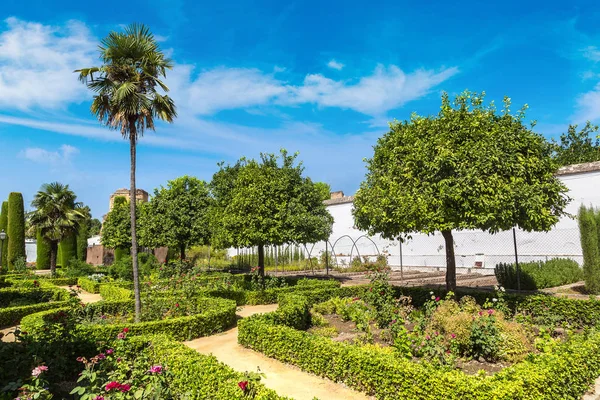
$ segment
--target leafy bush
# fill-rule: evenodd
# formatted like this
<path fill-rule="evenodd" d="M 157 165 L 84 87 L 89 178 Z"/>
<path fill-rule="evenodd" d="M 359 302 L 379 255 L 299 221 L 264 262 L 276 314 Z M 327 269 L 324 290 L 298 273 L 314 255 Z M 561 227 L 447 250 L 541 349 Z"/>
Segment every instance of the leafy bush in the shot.
<path fill-rule="evenodd" d="M 114 284 L 106 284 L 100 286 L 99 292 L 102 297 L 105 301 L 118 301 L 129 300 L 133 298 L 133 291 L 125 288 L 119 287 Z"/>
<path fill-rule="evenodd" d="M 108 272 L 112 278 L 127 281 L 133 281 L 133 268 L 131 256 L 124 256 L 119 260 L 114 262 L 110 267 Z M 151 254 L 142 252 L 138 254 L 138 263 L 139 273 L 141 277 L 150 276 L 152 272 L 159 268 L 159 264 L 156 258 Z"/>
<path fill-rule="evenodd" d="M 583 279 L 583 272 L 575 260 L 560 258 L 556 258 L 546 261 L 540 261 L 524 263 L 520 263 L 519 266 L 521 272 L 520 281 L 520 286 L 522 290 L 533 290 L 559 286 L 579 281 Z M 513 289 L 517 289 L 517 272 L 515 264 L 499 263 L 495 268 L 495 274 L 499 284 L 506 288 Z"/>
<path fill-rule="evenodd" d="M 284 362 L 298 366 L 304 371 L 325 377 L 381 399 L 529 399 L 579 399 L 600 373 L 600 333 L 593 331 L 588 335 L 575 335 L 565 343 L 557 345 L 552 353 L 533 356 L 492 376 L 467 375 L 460 371 L 440 369 L 426 363 L 417 363 L 404 358 L 391 356 L 385 349 L 372 346 L 359 346 L 338 342 L 281 324 L 282 320 L 271 313 L 242 319 L 238 324 L 239 332 L 238 340 L 241 345 L 248 347 Z"/>
<path fill-rule="evenodd" d="M 94 266 L 78 259 L 79 258 L 72 258 L 67 264 L 67 266 L 61 269 L 61 276 L 71 278 L 88 276 L 96 272 L 97 270 Z"/>

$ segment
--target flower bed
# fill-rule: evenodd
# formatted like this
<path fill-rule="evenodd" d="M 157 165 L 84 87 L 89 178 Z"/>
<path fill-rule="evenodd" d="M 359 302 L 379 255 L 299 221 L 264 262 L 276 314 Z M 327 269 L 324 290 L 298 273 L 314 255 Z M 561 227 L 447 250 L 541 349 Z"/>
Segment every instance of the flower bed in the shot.
<path fill-rule="evenodd" d="M 329 338 L 307 332 L 310 301 L 303 296 L 291 296 L 284 300 L 276 312 L 243 319 L 239 323 L 239 343 L 283 362 L 295 365 L 308 372 L 340 382 L 381 399 L 506 399 L 579 398 L 600 373 L 600 333 L 594 329 L 582 334 L 573 334 L 563 341 L 547 342 L 548 348 L 537 354 L 531 354 L 521 361 L 491 376 L 479 374 L 470 375 L 458 370 L 434 365 L 428 362 L 417 362 L 401 356 L 387 348 L 370 345 L 359 345 L 333 341 Z M 586 309 L 587 303 L 563 299 L 558 302 L 539 303 L 543 300 L 522 300 L 519 305 L 527 307 L 532 317 L 538 317 L 530 311 L 537 310 L 556 312 L 565 308 L 565 302 L 571 302 L 567 309 L 571 311 L 579 307 Z M 560 306 L 553 309 L 554 303 Z M 575 319 L 579 324 L 583 321 Z"/>

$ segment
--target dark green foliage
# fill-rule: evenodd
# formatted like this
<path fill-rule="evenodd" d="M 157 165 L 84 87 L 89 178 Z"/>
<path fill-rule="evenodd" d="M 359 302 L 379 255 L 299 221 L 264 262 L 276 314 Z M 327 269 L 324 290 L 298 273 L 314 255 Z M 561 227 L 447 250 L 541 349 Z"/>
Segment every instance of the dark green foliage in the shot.
<path fill-rule="evenodd" d="M 570 125 L 566 134 L 561 134 L 559 143 L 553 139 L 551 144 L 553 156 L 559 165 L 564 166 L 574 164 L 600 161 L 600 139 L 598 136 L 598 126 L 592 124 L 588 121 L 584 127 L 577 133 L 577 125 Z"/>
<path fill-rule="evenodd" d="M 357 228 L 392 240 L 419 232 L 429 234 L 439 230 L 445 238 L 447 271 L 446 280 L 447 288 L 451 290 L 456 288 L 454 250 L 452 230 L 479 229 L 493 233 L 517 226 L 527 231 L 548 231 L 557 223 L 569 201 L 566 186 L 554 175 L 559 165 L 551 158 L 546 139 L 533 131 L 524 124 L 525 108 L 514 115 L 510 113 L 510 100 L 505 98 L 505 108 L 500 114 L 493 105 L 484 105 L 484 94 L 464 92 L 451 101 L 447 94 L 443 94 L 441 110 L 435 117 L 425 117 L 414 114 L 409 121 L 393 122 L 389 132 L 377 141 L 372 159 L 367 161 L 368 173 L 355 197 L 353 212 Z"/>
<path fill-rule="evenodd" d="M 257 262 L 260 269 L 260 274 L 264 276 L 264 246 L 279 245 L 286 243 L 312 243 L 327 239 L 331 233 L 333 220 L 322 201 L 322 194 L 314 183 L 308 178 L 303 176 L 304 167 L 296 162 L 297 155 L 289 156 L 285 150 L 281 150 L 280 157 L 273 154 L 261 154 L 260 161 L 241 159 L 233 166 L 221 164 L 218 172 L 214 174 L 211 184 L 211 191 L 215 200 L 211 209 L 211 230 L 213 234 L 213 242 L 220 247 L 257 247 L 259 256 Z"/>
<path fill-rule="evenodd" d="M 9 270 L 14 268 L 14 263 L 20 258 L 26 257 L 25 246 L 25 216 L 23 198 L 21 193 L 13 192 L 9 194 L 8 201 L 8 221 L 7 225 L 8 245 L 8 259 L 7 261 Z"/>
<path fill-rule="evenodd" d="M 37 250 L 36 267 L 38 269 L 50 269 L 50 244 L 47 240 L 42 234 L 38 228 L 36 236 L 36 252 Z"/>
<path fill-rule="evenodd" d="M 586 290 L 592 293 L 600 293 L 600 236 L 599 232 L 600 228 L 597 223 L 600 219 L 600 211 L 590 207 L 581 206 L 579 210 L 578 216 L 581 244 L 584 262 L 583 266 Z"/>
<path fill-rule="evenodd" d="M 114 262 L 117 263 L 122 261 L 124 257 L 129 256 L 130 254 L 130 248 L 128 247 L 118 247 L 114 249 Z"/>
<path fill-rule="evenodd" d="M 167 187 L 155 188 L 154 195 L 148 204 L 143 207 L 140 216 L 140 223 L 139 236 L 141 245 L 149 248 L 168 247 L 177 250 L 180 258 L 186 259 L 186 250 L 191 246 L 201 244 L 208 244 L 210 239 L 209 222 L 209 207 L 211 203 L 211 199 L 208 186 L 205 182 L 193 177 L 184 176 L 167 182 Z"/>
<path fill-rule="evenodd" d="M 125 197 L 119 196 L 114 199 L 112 210 L 107 214 L 102 229 L 102 244 L 107 247 L 112 249 L 123 248 L 131 248 L 131 220 L 130 205 Z"/>
<path fill-rule="evenodd" d="M 1 206 L 0 215 L 0 233 L 3 229 L 7 233 L 8 225 L 8 202 L 4 201 Z M 6 272 L 8 267 L 7 261 L 8 259 L 8 240 L 4 240 L 2 244 L 2 248 L 0 261 L 0 265 L 2 268 L 2 272 Z"/>
<path fill-rule="evenodd" d="M 84 262 L 74 258 L 69 261 L 67 268 L 63 267 L 62 273 L 63 277 L 74 278 L 91 275 L 97 272 L 97 268 L 90 264 Z"/>
<path fill-rule="evenodd" d="M 63 269 L 68 267 L 71 260 L 77 259 L 77 237 L 75 233 L 71 233 L 60 241 L 59 245 L 60 251 L 60 263 Z"/>
<path fill-rule="evenodd" d="M 87 218 L 79 224 L 79 228 L 78 230 L 76 239 L 77 243 L 76 248 L 77 246 L 77 259 L 81 261 L 85 262 L 87 257 L 87 249 L 88 245 L 87 240 L 89 237 L 89 218 Z"/>
<path fill-rule="evenodd" d="M 102 224 L 100 220 L 96 218 L 94 218 L 89 220 L 88 227 L 88 238 L 95 236 L 100 234 L 102 226 Z"/>
<path fill-rule="evenodd" d="M 519 264 L 521 273 L 520 280 L 520 285 L 522 290 L 533 290 L 554 287 L 576 282 L 583 280 L 583 271 L 574 260 L 568 259 L 555 258 L 547 261 L 528 262 Z M 517 289 L 517 270 L 515 264 L 501 263 L 495 266 L 495 274 L 499 284 L 504 287 L 510 289 Z"/>
<path fill-rule="evenodd" d="M 109 267 L 109 273 L 112 278 L 121 280 L 132 281 L 133 279 L 133 269 L 131 256 L 126 255 Z M 144 277 L 148 276 L 159 267 L 158 260 L 152 254 L 144 253 L 139 253 L 138 255 L 139 271 L 140 277 Z"/>

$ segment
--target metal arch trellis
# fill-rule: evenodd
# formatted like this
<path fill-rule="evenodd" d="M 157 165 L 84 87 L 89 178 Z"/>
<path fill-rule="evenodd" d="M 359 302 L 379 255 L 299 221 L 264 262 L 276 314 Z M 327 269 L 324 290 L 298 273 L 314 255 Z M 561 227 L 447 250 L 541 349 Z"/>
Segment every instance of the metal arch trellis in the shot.
<path fill-rule="evenodd" d="M 360 239 L 364 238 L 369 240 L 374 246 L 377 252 L 378 257 L 381 254 L 378 248 L 378 247 L 374 241 L 367 235 L 362 235 L 356 239 L 354 243 L 357 244 Z M 357 250 L 358 252 L 358 246 L 356 246 Z M 352 249 L 351 251 L 351 257 L 352 255 Z M 360 253 L 359 256 L 360 258 Z"/>
<path fill-rule="evenodd" d="M 347 235 L 344 235 L 340 237 L 333 243 L 332 247 L 332 251 L 333 251 L 335 255 L 335 245 L 342 239 L 347 237 L 352 243 L 352 245 L 350 254 L 349 265 L 352 261 L 352 257 L 354 249 L 356 249 L 358 256 L 361 257 L 356 242 L 351 236 Z M 336 258 L 336 266 L 337 264 L 337 256 Z"/>

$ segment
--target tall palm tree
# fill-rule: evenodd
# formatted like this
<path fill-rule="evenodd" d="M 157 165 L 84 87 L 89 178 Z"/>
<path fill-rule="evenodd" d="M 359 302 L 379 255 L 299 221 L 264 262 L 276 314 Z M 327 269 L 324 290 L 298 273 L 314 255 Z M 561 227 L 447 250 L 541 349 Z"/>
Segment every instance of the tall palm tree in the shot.
<path fill-rule="evenodd" d="M 169 96 L 158 93 L 159 88 L 164 92 L 168 92 L 168 88 L 160 79 L 166 76 L 166 70 L 172 68 L 172 62 L 163 54 L 150 30 L 142 24 L 132 24 L 122 32 L 111 32 L 101 43 L 99 47 L 102 66 L 77 70 L 80 81 L 86 84 L 95 93 L 90 111 L 105 125 L 112 129 L 120 130 L 124 139 L 129 140 L 131 164 L 130 171 L 130 205 L 132 244 L 131 253 L 133 264 L 136 321 L 139 321 L 141 310 L 138 270 L 136 224 L 136 147 L 138 139 L 146 129 L 155 130 L 154 119 L 157 118 L 171 123 L 176 116 L 175 104 Z"/>
<path fill-rule="evenodd" d="M 31 204 L 36 209 L 28 215 L 30 223 L 36 230 L 40 230 L 41 234 L 50 244 L 50 267 L 53 276 L 56 272 L 56 265 L 59 242 L 68 236 L 77 232 L 80 223 L 85 217 L 85 213 L 81 208 L 81 203 L 76 202 L 76 196 L 69 186 L 54 181 L 54 183 L 44 184 L 36 194 Z"/>

